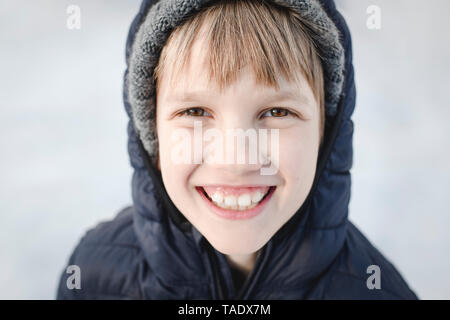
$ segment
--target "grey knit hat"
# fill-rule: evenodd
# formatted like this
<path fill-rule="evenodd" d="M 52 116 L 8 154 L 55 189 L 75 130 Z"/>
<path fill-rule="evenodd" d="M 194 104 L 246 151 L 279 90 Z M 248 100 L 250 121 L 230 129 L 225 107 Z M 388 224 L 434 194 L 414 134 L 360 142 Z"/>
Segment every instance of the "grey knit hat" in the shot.
<path fill-rule="evenodd" d="M 158 61 L 160 53 L 170 34 L 176 27 L 180 26 L 187 17 L 197 12 L 206 5 L 216 0 L 160 0 L 151 7 L 139 28 L 134 40 L 129 60 L 129 71 L 126 79 L 128 88 L 128 96 L 131 109 L 132 119 L 136 131 L 154 166 L 157 162 L 158 148 L 158 141 L 156 133 L 156 91 L 153 73 Z M 313 29 L 313 39 L 317 46 L 324 70 L 325 86 L 325 109 L 327 117 L 335 115 L 340 97 L 344 79 L 344 50 L 340 41 L 338 30 L 323 8 L 319 0 L 269 0 L 276 4 L 294 9 L 299 13 L 301 17 L 308 21 Z"/>

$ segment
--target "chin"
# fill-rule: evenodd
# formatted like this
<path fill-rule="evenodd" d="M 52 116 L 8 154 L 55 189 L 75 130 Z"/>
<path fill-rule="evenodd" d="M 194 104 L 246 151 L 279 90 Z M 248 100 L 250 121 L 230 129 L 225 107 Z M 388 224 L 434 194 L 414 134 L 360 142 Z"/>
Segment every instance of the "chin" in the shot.
<path fill-rule="evenodd" d="M 230 255 L 245 255 L 254 253 L 261 249 L 270 239 L 270 237 L 264 237 L 264 239 L 261 238 L 261 234 L 257 235 L 247 233 L 240 235 L 233 234 L 228 236 L 217 237 L 219 236 L 216 234 L 204 234 L 209 243 L 218 251 L 223 254 Z"/>

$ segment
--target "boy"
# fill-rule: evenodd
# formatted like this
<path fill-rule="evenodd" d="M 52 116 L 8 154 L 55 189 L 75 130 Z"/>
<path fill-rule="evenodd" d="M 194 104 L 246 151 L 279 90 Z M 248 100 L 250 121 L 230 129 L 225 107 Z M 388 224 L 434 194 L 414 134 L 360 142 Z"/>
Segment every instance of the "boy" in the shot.
<path fill-rule="evenodd" d="M 345 23 L 332 2 L 315 0 L 277 1 L 189 1 L 161 0 L 144 2 L 131 28 L 127 45 L 127 60 L 129 67 L 125 75 L 125 106 L 130 119 L 128 130 L 130 159 L 134 170 L 132 183 L 133 206 L 123 210 L 114 220 L 100 224 L 85 235 L 70 257 L 69 265 L 79 265 L 81 272 L 81 289 L 69 289 L 66 285 L 68 274 L 62 275 L 57 298 L 65 299 L 409 299 L 417 298 L 396 270 L 347 219 L 352 155 L 352 113 L 355 101 L 350 39 Z M 242 149 L 235 145 L 236 140 L 245 142 Z M 367 271 L 376 270 L 372 278 Z"/>

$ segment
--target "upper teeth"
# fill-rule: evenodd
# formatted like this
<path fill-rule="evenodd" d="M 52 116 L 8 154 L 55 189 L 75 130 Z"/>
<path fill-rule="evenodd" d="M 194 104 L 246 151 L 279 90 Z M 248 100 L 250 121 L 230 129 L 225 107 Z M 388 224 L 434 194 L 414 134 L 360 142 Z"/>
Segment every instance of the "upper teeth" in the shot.
<path fill-rule="evenodd" d="M 261 200 L 265 196 L 261 191 L 256 191 L 251 194 L 249 193 L 245 193 L 238 196 L 230 195 L 225 196 L 221 193 L 216 191 L 211 197 L 212 201 L 218 206 L 227 209 L 241 210 L 245 210 L 250 209 L 256 206 Z"/>

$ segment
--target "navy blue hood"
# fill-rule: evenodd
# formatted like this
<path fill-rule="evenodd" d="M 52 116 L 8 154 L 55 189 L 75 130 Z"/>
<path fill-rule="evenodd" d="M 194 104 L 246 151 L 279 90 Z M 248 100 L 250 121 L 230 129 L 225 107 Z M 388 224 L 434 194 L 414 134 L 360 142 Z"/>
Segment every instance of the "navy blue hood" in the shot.
<path fill-rule="evenodd" d="M 356 97 L 352 59 L 351 39 L 346 23 L 332 1 L 322 0 L 323 7 L 340 32 L 342 44 L 345 50 L 345 78 L 341 96 L 335 116 L 327 116 L 323 146 L 320 150 L 316 174 L 312 188 L 306 200 L 296 213 L 269 241 L 261 250 L 254 267 L 242 288 L 238 292 L 234 289 L 230 268 L 223 254 L 214 249 L 198 230 L 189 223 L 173 204 L 166 192 L 159 171 L 154 168 L 141 142 L 138 138 L 133 125 L 125 80 L 124 102 L 127 113 L 130 118 L 128 126 L 128 148 L 131 164 L 134 170 L 132 181 L 132 193 L 133 205 L 113 220 L 88 232 L 74 252 L 69 263 L 85 264 L 85 273 L 93 282 L 85 286 L 86 292 L 93 288 L 88 295 L 68 292 L 61 283 L 58 293 L 58 298 L 102 298 L 92 292 L 105 292 L 114 286 L 116 296 L 122 295 L 134 298 L 155 299 L 363 299 L 413 299 L 417 298 L 395 268 L 357 229 L 348 219 L 348 208 L 351 191 L 351 181 L 353 124 L 351 117 L 354 110 Z M 132 247 L 135 253 L 127 255 L 97 250 L 95 264 L 87 261 L 89 254 L 87 243 L 93 244 L 100 243 L 99 239 L 110 239 L 114 244 L 117 238 Z M 144 17 L 155 1 L 144 0 L 131 26 L 126 48 L 127 66 L 134 37 Z M 381 271 L 381 289 L 368 289 L 366 282 L 368 277 L 367 268 L 371 265 L 378 265 Z M 95 273 L 104 264 L 116 264 L 120 272 L 108 269 L 110 282 L 106 283 L 106 276 L 96 280 Z"/>

